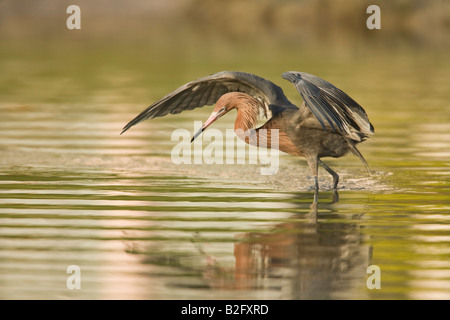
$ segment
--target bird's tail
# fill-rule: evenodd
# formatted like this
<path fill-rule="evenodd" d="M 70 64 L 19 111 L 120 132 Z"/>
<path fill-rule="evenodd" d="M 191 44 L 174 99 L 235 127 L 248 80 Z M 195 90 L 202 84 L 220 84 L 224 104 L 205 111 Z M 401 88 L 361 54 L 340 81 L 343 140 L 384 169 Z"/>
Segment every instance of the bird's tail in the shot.
<path fill-rule="evenodd" d="M 359 158 L 363 164 L 364 164 L 365 168 L 369 174 L 372 174 L 372 172 L 367 162 L 361 153 L 360 153 L 355 144 L 352 140 L 346 137 L 344 137 L 346 141 L 350 148 L 351 152 Z"/>

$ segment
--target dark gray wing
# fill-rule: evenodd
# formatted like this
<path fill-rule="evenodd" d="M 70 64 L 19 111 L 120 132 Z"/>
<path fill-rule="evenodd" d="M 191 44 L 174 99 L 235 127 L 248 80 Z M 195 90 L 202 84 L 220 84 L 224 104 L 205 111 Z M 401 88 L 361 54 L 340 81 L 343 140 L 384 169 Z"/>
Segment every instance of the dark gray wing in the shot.
<path fill-rule="evenodd" d="M 265 107 L 264 114 L 269 118 L 273 110 L 280 108 L 296 108 L 286 97 L 281 88 L 270 81 L 249 73 L 227 71 L 223 71 L 195 80 L 184 85 L 167 95 L 144 110 L 124 127 L 122 133 L 143 120 L 164 116 L 168 114 L 177 114 L 183 111 L 214 104 L 224 93 L 236 91 L 246 93 L 262 101 Z"/>
<path fill-rule="evenodd" d="M 368 135 L 373 134 L 374 129 L 368 118 L 367 114 L 362 107 L 345 93 L 328 82 L 316 76 L 302 72 L 290 71 L 282 74 L 283 78 L 293 83 L 301 95 L 306 105 L 318 120 L 324 129 L 327 130 L 326 122 L 331 127 L 333 131 L 338 131 L 345 136 L 356 141 L 361 141 Z"/>

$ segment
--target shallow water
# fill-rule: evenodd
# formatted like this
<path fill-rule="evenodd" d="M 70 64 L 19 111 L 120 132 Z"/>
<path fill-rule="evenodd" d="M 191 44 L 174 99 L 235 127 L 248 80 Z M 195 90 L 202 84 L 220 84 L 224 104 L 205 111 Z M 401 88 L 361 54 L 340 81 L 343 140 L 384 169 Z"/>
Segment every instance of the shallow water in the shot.
<path fill-rule="evenodd" d="M 192 132 L 194 119 L 205 121 L 211 109 L 206 108 L 145 122 L 120 136 L 121 128 L 148 104 L 190 79 L 227 68 L 223 63 L 202 64 L 206 72 L 190 70 L 178 78 L 162 81 L 157 73 L 149 80 L 155 88 L 118 77 L 110 79 L 124 85 L 96 91 L 96 96 L 78 100 L 79 86 L 51 99 L 39 90 L 45 87 L 58 88 L 60 74 L 44 77 L 38 72 L 25 73 L 21 80 L 30 91 L 26 97 L 3 86 L 4 97 L 0 105 L 0 191 L 0 299 L 78 298 L 83 299 L 269 299 L 450 299 L 450 122 L 448 79 L 450 70 L 446 57 L 431 60 L 425 53 L 406 60 L 400 55 L 355 61 L 351 71 L 342 67 L 346 60 L 321 66 L 313 57 L 288 57 L 279 65 L 262 66 L 255 62 L 252 71 L 279 83 L 294 102 L 300 101 L 292 87 L 279 76 L 295 58 L 312 68 L 304 71 L 318 74 L 345 90 L 365 107 L 377 133 L 360 147 L 374 173 L 369 176 L 354 156 L 326 161 L 341 177 L 338 202 L 333 201 L 330 176 L 320 170 L 321 191 L 318 206 L 313 205 L 312 180 L 304 160 L 280 154 L 279 169 L 276 175 L 260 175 L 261 165 L 173 164 L 171 152 L 177 142 L 170 139 L 174 129 L 183 128 Z M 372 264 L 381 268 L 380 289 L 368 289 L 368 269 Z M 81 289 L 69 289 L 67 268 L 74 265 L 79 267 Z M 7 69 L 21 58 L 11 57 L 2 61 L 2 70 L 12 79 L 14 69 Z M 234 114 L 214 125 L 223 132 L 233 126 Z M 418 70 L 431 74 L 427 82 L 416 77 Z M 46 60 L 42 59 L 41 70 L 47 70 Z M 357 79 L 354 74 L 368 74 Z M 134 103 L 123 103 L 129 97 Z"/>

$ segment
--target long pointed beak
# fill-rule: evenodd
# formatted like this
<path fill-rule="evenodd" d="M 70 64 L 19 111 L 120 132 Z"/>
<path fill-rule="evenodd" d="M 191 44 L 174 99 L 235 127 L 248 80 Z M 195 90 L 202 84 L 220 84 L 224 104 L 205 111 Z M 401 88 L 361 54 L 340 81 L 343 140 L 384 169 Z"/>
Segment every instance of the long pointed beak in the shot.
<path fill-rule="evenodd" d="M 213 112 L 207 120 L 203 125 L 194 135 L 191 140 L 192 143 L 207 127 L 208 127 L 215 121 L 225 113 L 224 110 L 223 111 Z"/>

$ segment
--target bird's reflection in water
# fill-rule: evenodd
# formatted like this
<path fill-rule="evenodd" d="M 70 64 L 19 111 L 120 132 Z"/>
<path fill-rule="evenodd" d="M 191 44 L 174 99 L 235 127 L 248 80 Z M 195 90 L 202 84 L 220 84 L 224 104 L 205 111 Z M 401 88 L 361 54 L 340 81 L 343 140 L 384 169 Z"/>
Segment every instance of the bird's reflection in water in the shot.
<path fill-rule="evenodd" d="M 366 269 L 369 263 L 369 247 L 364 244 L 357 220 L 350 222 L 323 222 L 318 217 L 318 203 L 314 202 L 310 206 L 311 210 L 301 221 L 297 215 L 290 217 L 296 222 L 288 222 L 279 224 L 273 227 L 274 232 L 252 232 L 239 235 L 240 240 L 234 247 L 235 267 L 231 276 L 213 265 L 205 270 L 205 277 L 213 288 L 232 289 L 268 289 L 280 291 L 280 298 L 289 299 L 320 299 L 354 297 L 352 291 L 364 288 L 367 276 Z"/>
<path fill-rule="evenodd" d="M 168 266 L 196 275 L 194 279 L 188 281 L 169 279 L 169 286 L 195 289 L 232 290 L 260 291 L 267 290 L 281 299 L 308 299 L 361 298 L 360 292 L 365 286 L 367 278 L 366 269 L 369 264 L 370 247 L 364 243 L 360 228 L 359 218 L 362 213 L 358 212 L 351 216 L 339 214 L 333 203 L 324 203 L 315 201 L 311 204 L 305 203 L 303 198 L 297 205 L 299 212 L 287 218 L 285 222 L 273 225 L 270 229 L 258 232 L 235 233 L 234 253 L 234 263 L 225 263 L 211 252 L 208 241 L 203 239 L 202 233 L 197 233 L 193 242 L 197 254 L 188 253 L 182 256 L 173 256 L 169 259 L 170 253 L 147 251 L 145 263 L 161 265 L 161 259 L 165 260 Z M 310 198 L 311 193 L 298 195 Z M 338 199 L 335 193 L 332 199 Z"/>

